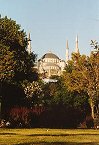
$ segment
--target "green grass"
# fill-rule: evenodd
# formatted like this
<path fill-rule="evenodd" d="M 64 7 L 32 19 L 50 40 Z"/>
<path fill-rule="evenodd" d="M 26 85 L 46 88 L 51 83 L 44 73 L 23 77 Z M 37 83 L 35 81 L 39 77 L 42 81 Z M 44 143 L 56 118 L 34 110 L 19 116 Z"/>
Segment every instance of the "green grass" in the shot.
<path fill-rule="evenodd" d="M 99 130 L 95 130 L 93 129 L 89 130 L 77 129 L 5 129 L 1 128 L 0 131 L 0 145 L 99 145 Z"/>

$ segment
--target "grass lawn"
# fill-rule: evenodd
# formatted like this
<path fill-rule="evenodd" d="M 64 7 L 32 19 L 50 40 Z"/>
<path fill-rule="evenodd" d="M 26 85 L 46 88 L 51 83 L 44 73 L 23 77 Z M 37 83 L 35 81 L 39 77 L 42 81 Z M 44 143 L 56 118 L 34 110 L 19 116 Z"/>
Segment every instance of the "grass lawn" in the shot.
<path fill-rule="evenodd" d="M 89 129 L 91 130 L 79 129 L 5 129 L 1 128 L 0 131 L 0 145 L 99 145 L 99 130 Z"/>

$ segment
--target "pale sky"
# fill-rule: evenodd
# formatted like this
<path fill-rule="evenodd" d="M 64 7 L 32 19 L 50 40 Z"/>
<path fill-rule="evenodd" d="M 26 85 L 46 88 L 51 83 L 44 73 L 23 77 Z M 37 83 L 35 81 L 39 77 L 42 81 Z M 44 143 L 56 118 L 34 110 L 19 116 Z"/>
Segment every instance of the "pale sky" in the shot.
<path fill-rule="evenodd" d="M 70 55 L 75 49 L 75 45 L 76 35 L 78 35 L 79 39 L 79 47 L 81 54 L 84 54 L 89 55 L 92 48 L 90 46 L 90 40 L 97 40 L 99 43 L 99 0 L 0 0 L 0 12 L 2 17 L 7 16 L 12 19 L 16 21 L 17 23 L 21 25 L 21 29 L 24 29 L 28 36 L 29 31 L 31 33 L 32 47 L 32 51 L 33 51 L 37 54 L 39 59 L 43 54 L 44 54 L 50 51 L 51 51 L 57 55 L 62 59 L 65 59 L 66 44 L 66 40 L 68 40 L 70 52 Z"/>

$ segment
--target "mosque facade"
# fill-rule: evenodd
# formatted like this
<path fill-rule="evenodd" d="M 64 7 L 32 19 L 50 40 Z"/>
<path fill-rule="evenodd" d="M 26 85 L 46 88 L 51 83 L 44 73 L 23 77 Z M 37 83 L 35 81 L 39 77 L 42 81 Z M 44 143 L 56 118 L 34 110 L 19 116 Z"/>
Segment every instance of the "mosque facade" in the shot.
<path fill-rule="evenodd" d="M 48 52 L 42 56 L 38 61 L 37 59 L 36 69 L 37 67 L 38 72 L 42 78 L 51 78 L 53 76 L 60 76 L 63 72 L 65 68 L 68 63 L 69 57 L 69 51 L 68 40 L 66 43 L 66 55 L 65 53 L 66 57 L 66 60 L 64 60 L 60 59 L 57 55 L 51 52 Z M 31 51 L 31 42 L 30 35 L 29 33 L 28 44 L 28 53 L 32 52 Z M 75 53 L 79 53 L 78 42 L 78 35 L 76 38 L 76 46 Z"/>
<path fill-rule="evenodd" d="M 38 60 L 38 72 L 41 74 L 43 74 L 43 77 L 48 78 L 50 78 L 52 76 L 60 76 L 62 73 L 66 65 L 66 62 L 65 61 L 60 59 L 57 55 L 51 52 L 49 52 L 45 54 Z"/>

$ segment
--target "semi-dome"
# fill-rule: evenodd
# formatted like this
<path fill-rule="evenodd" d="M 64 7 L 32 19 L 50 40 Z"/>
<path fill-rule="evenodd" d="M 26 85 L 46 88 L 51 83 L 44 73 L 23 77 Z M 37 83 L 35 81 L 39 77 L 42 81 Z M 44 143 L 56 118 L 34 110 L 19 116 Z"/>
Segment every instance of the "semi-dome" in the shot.
<path fill-rule="evenodd" d="M 59 59 L 59 57 L 54 54 L 50 52 L 45 54 L 42 56 L 42 59 L 46 58 L 50 58 Z"/>

